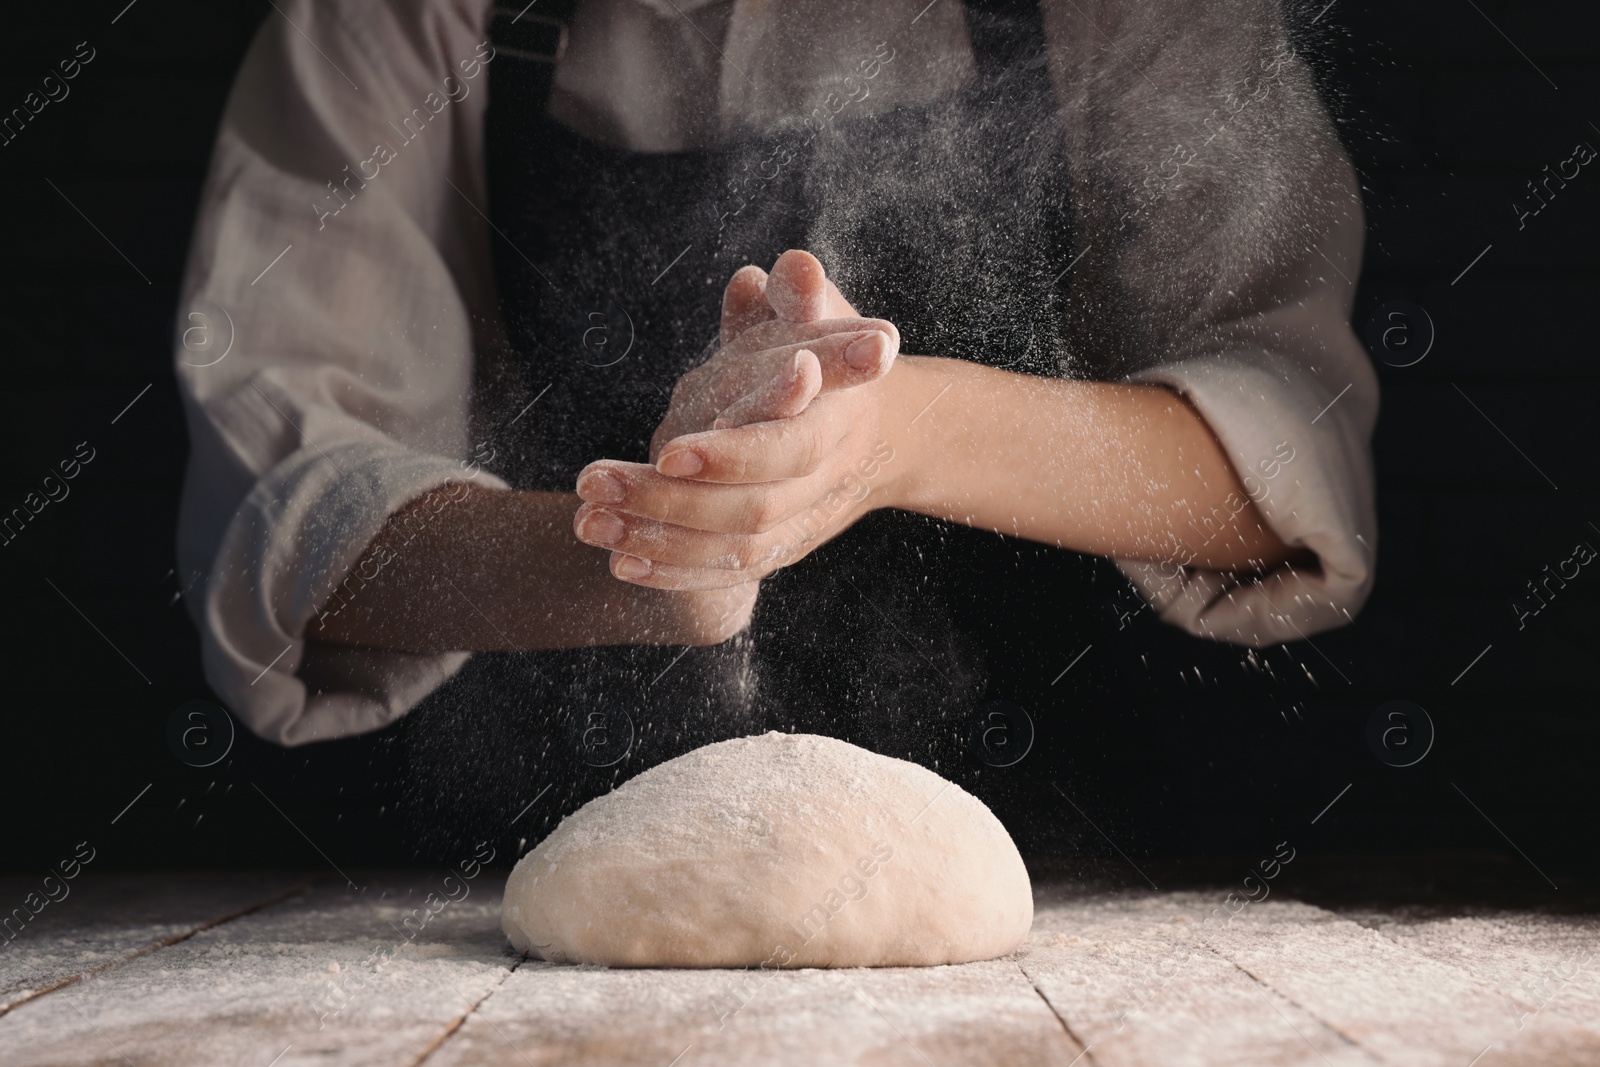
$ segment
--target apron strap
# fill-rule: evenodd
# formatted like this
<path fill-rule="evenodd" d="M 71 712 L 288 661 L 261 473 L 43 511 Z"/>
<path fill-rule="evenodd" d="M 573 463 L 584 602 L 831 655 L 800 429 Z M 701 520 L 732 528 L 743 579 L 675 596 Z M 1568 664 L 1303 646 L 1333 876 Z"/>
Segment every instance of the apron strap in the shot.
<path fill-rule="evenodd" d="M 992 85 L 1008 74 L 1036 66 L 1042 69 L 1046 51 L 1043 19 L 1038 0 L 965 0 L 967 23 L 976 66 L 981 84 Z"/>
<path fill-rule="evenodd" d="M 489 39 L 495 51 L 495 61 L 490 66 L 490 84 L 491 112 L 497 100 L 521 115 L 542 115 L 547 107 L 556 64 L 564 53 L 568 36 L 568 27 L 579 0 L 533 0 L 525 5 L 506 6 L 495 4 L 489 26 Z"/>

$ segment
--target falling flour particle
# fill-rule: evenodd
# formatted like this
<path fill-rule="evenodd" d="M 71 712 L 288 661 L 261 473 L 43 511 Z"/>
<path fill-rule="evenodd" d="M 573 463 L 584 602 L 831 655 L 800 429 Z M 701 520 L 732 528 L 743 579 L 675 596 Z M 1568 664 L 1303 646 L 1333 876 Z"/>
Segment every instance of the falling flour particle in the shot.
<path fill-rule="evenodd" d="M 992 958 L 1017 949 L 1032 924 L 1032 895 L 1028 874 L 1006 829 L 980 800 L 923 767 L 818 735 L 770 733 L 711 744 L 649 770 L 575 812 L 516 866 L 507 883 L 501 924 L 516 949 L 552 961 L 624 966 L 743 967 L 814 967 L 935 965 Z"/>

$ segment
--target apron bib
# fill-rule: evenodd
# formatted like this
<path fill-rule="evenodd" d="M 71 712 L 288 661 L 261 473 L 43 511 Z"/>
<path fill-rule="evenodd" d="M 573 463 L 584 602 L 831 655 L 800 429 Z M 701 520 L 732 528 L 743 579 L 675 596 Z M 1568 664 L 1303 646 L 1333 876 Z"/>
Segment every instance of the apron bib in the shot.
<path fill-rule="evenodd" d="M 895 321 L 906 352 L 961 358 L 1034 375 L 1092 376 L 1067 360 L 1066 301 L 1072 255 L 1070 183 L 1036 4 L 966 4 L 979 75 L 972 86 L 929 103 L 864 117 L 823 106 L 810 120 L 708 150 L 643 154 L 587 140 L 544 114 L 551 68 L 497 37 L 487 135 L 494 263 L 519 394 L 540 399 L 495 445 L 495 471 L 517 488 L 571 491 L 580 468 L 598 457 L 643 462 L 676 380 L 710 354 L 726 279 L 746 262 L 767 268 L 787 248 L 811 250 L 861 313 Z M 927 765 L 971 787 L 983 764 L 969 757 L 994 721 L 987 701 L 1021 704 L 1036 724 L 1063 712 L 1049 683 L 1073 637 L 1098 566 L 1086 557 L 911 514 L 880 509 L 763 584 L 751 630 L 720 647 L 634 647 L 480 654 L 409 716 L 414 787 L 461 829 L 500 834 L 519 806 L 546 784 L 551 793 L 514 829 L 535 842 L 566 812 L 648 766 L 713 741 L 769 729 L 817 731 Z M 892 58 L 875 77 L 899 75 Z"/>

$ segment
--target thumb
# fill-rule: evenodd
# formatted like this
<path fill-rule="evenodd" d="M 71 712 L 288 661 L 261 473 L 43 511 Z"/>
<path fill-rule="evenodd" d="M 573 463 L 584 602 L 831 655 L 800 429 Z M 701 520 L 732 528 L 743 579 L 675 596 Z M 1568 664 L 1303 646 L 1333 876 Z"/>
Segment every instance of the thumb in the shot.
<path fill-rule="evenodd" d="M 808 349 L 801 349 L 788 367 L 769 381 L 724 409 L 712 424 L 714 429 L 740 427 L 752 423 L 788 418 L 800 414 L 820 392 L 823 384 L 821 367 L 817 355 Z"/>

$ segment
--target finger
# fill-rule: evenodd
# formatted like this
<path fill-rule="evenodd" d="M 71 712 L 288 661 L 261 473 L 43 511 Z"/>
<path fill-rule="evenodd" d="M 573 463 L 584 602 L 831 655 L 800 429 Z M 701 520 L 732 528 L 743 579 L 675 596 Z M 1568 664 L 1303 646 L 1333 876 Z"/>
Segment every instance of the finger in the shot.
<path fill-rule="evenodd" d="M 656 468 L 664 475 L 703 482 L 747 484 L 803 478 L 813 474 L 832 450 L 836 448 L 852 428 L 829 407 L 812 404 L 806 411 L 794 417 L 686 435 L 668 442 L 663 448 Z"/>
<path fill-rule="evenodd" d="M 895 354 L 890 337 L 878 328 L 862 329 L 863 325 L 875 325 L 875 320 L 830 320 L 856 329 L 794 344 L 780 344 L 753 352 L 738 352 L 735 345 L 723 350 L 732 354 L 725 366 L 709 377 L 703 367 L 690 371 L 675 387 L 672 407 L 652 437 L 651 457 L 659 461 L 661 448 L 675 436 L 703 428 L 747 399 L 755 410 L 763 410 L 769 403 L 782 413 L 769 416 L 734 417 L 739 423 L 790 416 L 804 409 L 816 395 L 861 385 L 884 376 L 892 366 Z M 805 364 L 816 366 L 814 391 L 810 366 L 803 367 L 800 381 L 792 378 L 803 352 Z M 671 423 L 673 433 L 662 432 Z M 802 332 L 816 332 L 807 326 Z"/>
<path fill-rule="evenodd" d="M 773 319 L 755 324 L 723 348 L 723 355 L 734 355 L 757 352 L 787 345 L 815 341 L 834 334 L 847 333 L 858 333 L 870 330 L 879 331 L 887 335 L 893 348 L 899 351 L 901 340 L 898 328 L 887 319 L 855 316 L 843 316 L 806 322 L 791 322 Z"/>
<path fill-rule="evenodd" d="M 889 371 L 897 352 L 898 331 L 889 321 L 848 317 L 807 324 L 760 323 L 723 348 L 712 362 L 693 369 L 676 382 L 668 412 L 652 434 L 649 454 L 652 462 L 658 461 L 662 447 L 675 437 L 710 426 L 717 416 L 749 394 L 769 384 L 775 375 L 792 366 L 800 348 L 808 348 L 818 359 L 822 373 L 821 393 L 871 382 Z M 872 331 L 887 336 L 888 355 L 875 339 L 868 337 L 860 367 L 852 366 L 846 352 L 850 345 Z M 831 331 L 843 334 L 830 341 Z"/>
<path fill-rule="evenodd" d="M 822 494 L 812 478 L 800 477 L 756 483 L 691 480 L 663 475 L 649 465 L 607 460 L 591 464 L 578 478 L 578 496 L 588 504 L 600 504 L 628 521 L 631 516 L 652 519 L 697 530 L 734 534 L 764 533 L 782 524 Z M 787 426 L 797 419 L 776 423 L 755 424 L 759 427 Z M 723 434 L 743 434 L 747 430 L 716 431 Z"/>
<path fill-rule="evenodd" d="M 813 321 L 817 319 L 860 315 L 826 274 L 818 260 L 808 252 L 792 250 L 779 257 L 767 285 L 767 300 L 779 318 L 788 321 Z M 772 277 L 778 281 L 776 291 L 771 286 Z M 820 299 L 817 284 L 819 275 L 821 279 Z"/>
<path fill-rule="evenodd" d="M 884 335 L 892 354 L 898 351 L 899 332 L 888 320 L 847 317 L 804 324 L 780 323 L 774 320 L 757 324 L 726 345 L 708 362 L 691 369 L 676 383 L 673 392 L 673 408 L 691 399 L 712 404 L 708 417 L 752 391 L 767 384 L 780 369 L 789 367 L 800 348 L 810 348 L 824 364 L 824 391 L 873 379 L 887 370 L 881 349 L 867 351 L 865 358 L 857 354 L 855 367 L 845 357 L 845 349 L 854 341 L 873 333 Z"/>
<path fill-rule="evenodd" d="M 747 265 L 734 273 L 725 288 L 721 318 L 720 339 L 725 345 L 750 327 L 773 318 L 774 314 L 765 294 L 769 276 L 757 266 Z"/>
<path fill-rule="evenodd" d="M 614 577 L 632 584 L 666 590 L 708 590 L 736 588 L 750 581 L 750 573 L 697 567 L 686 567 L 665 563 L 657 563 L 644 558 L 614 551 L 611 555 L 610 568 Z"/>
<path fill-rule="evenodd" d="M 768 330 L 767 323 L 752 328 L 725 351 L 739 356 L 741 348 L 760 358 L 760 374 L 738 373 L 727 375 L 716 390 L 724 395 L 712 398 L 726 405 L 734 402 L 749 392 L 766 385 L 777 368 L 789 368 L 800 349 L 809 349 L 818 359 L 821 371 L 821 393 L 854 387 L 883 377 L 891 369 L 898 352 L 898 331 L 885 320 L 847 318 L 808 324 L 787 324 L 783 330 Z M 739 370 L 755 372 L 755 364 Z"/>
<path fill-rule="evenodd" d="M 819 260 L 809 252 L 791 249 L 783 253 L 777 260 L 767 281 L 766 290 L 767 301 L 779 319 L 795 322 L 806 322 L 821 319 L 827 311 L 829 294 L 826 274 Z"/>
<path fill-rule="evenodd" d="M 733 534 L 695 529 L 621 512 L 597 505 L 583 504 L 575 514 L 573 527 L 575 535 L 586 544 L 637 557 L 654 563 L 706 569 L 744 572 L 743 581 L 762 576 L 761 567 L 771 568 L 782 553 L 783 546 L 779 537 L 771 534 Z"/>
<path fill-rule="evenodd" d="M 821 391 L 823 379 L 820 362 L 812 349 L 800 348 L 785 372 L 773 376 L 769 382 L 736 401 L 721 412 L 713 423 L 714 428 L 736 427 L 751 423 L 787 418 L 800 414 Z"/>

